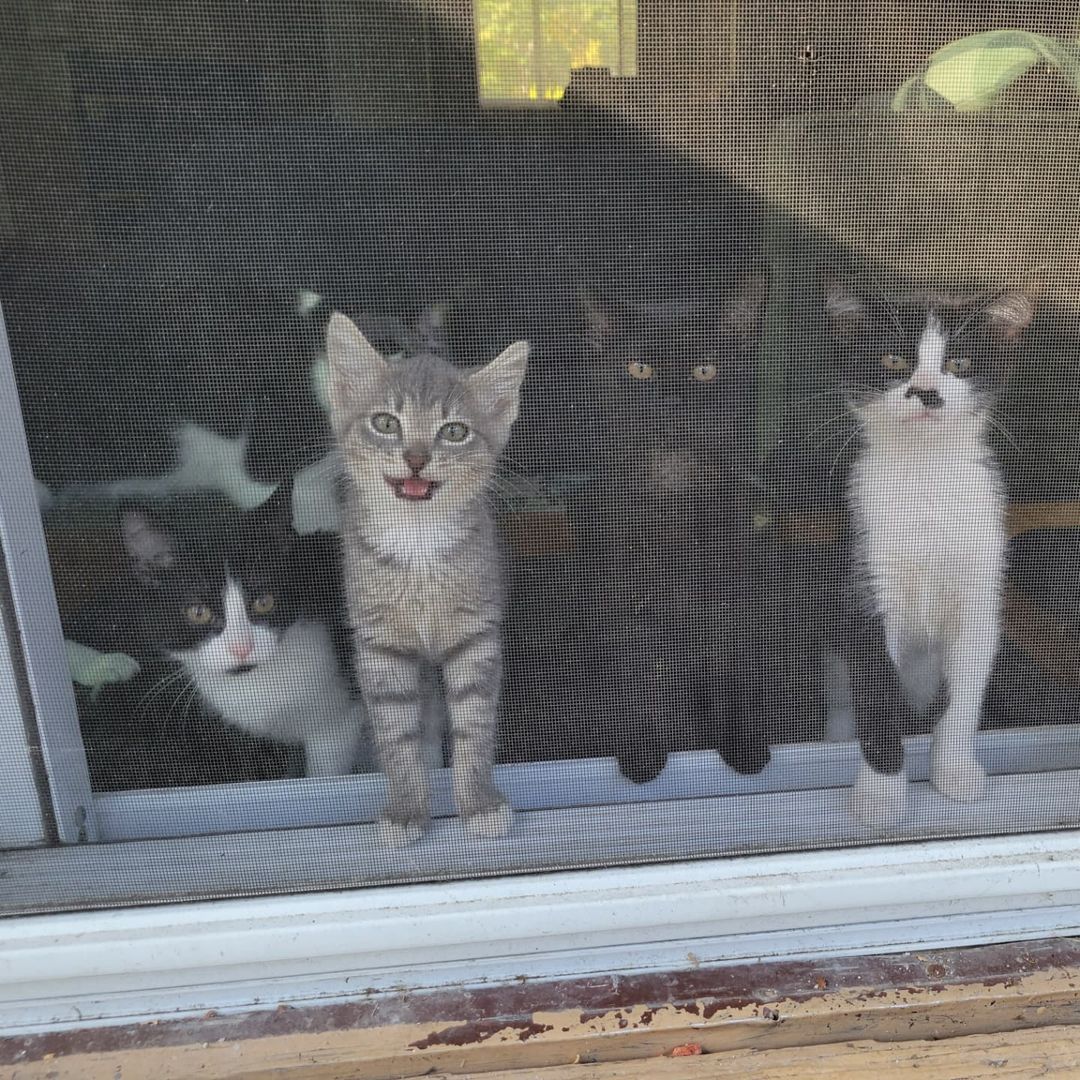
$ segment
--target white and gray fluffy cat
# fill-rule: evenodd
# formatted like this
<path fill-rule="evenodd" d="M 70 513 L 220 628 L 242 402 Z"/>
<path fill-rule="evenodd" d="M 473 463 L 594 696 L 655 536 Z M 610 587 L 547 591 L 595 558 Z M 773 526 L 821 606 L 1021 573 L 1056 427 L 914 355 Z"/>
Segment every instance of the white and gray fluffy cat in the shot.
<path fill-rule="evenodd" d="M 906 794 L 902 744 L 894 709 L 926 710 L 936 701 L 944 683 L 948 696 L 934 732 L 929 779 L 938 791 L 956 801 L 977 800 L 985 790 L 985 772 L 974 753 L 985 688 L 999 643 L 999 616 L 1005 566 L 1005 489 L 988 441 L 995 392 L 1006 377 L 1008 354 L 1034 315 L 1034 298 L 1026 292 L 1006 292 L 991 298 L 927 292 L 890 301 L 858 292 L 837 276 L 827 275 L 825 301 L 841 376 L 862 443 L 847 485 L 851 527 L 844 547 L 852 591 L 840 645 L 850 677 L 856 727 L 864 759 L 852 795 L 852 810 L 862 822 L 881 829 L 903 814 Z"/>
<path fill-rule="evenodd" d="M 430 815 L 429 768 L 443 740 L 425 700 L 431 671 L 439 669 L 445 694 L 455 802 L 467 828 L 476 835 L 501 836 L 511 825 L 512 813 L 492 777 L 502 665 L 503 588 L 496 528 L 487 504 L 488 487 L 516 416 L 530 346 L 518 341 L 481 369 L 464 372 L 428 352 L 388 362 L 344 315 L 334 314 L 327 328 L 331 420 L 347 479 L 341 518 L 344 582 L 354 640 L 357 677 L 370 716 L 377 757 L 389 787 L 381 824 L 386 843 L 403 844 L 419 839 Z"/>

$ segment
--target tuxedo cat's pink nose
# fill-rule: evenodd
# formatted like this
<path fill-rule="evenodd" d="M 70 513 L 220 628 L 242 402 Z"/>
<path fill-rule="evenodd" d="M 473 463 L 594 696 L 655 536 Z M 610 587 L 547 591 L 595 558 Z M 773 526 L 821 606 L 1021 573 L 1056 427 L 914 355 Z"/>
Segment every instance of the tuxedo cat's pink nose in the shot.
<path fill-rule="evenodd" d="M 229 643 L 227 647 L 230 654 L 238 660 L 244 661 L 251 655 L 254 650 L 254 643 L 252 639 L 248 638 Z"/>
<path fill-rule="evenodd" d="M 414 474 L 419 474 L 428 463 L 430 459 L 429 455 L 422 451 L 410 449 L 405 451 L 403 455 L 405 461 Z"/>

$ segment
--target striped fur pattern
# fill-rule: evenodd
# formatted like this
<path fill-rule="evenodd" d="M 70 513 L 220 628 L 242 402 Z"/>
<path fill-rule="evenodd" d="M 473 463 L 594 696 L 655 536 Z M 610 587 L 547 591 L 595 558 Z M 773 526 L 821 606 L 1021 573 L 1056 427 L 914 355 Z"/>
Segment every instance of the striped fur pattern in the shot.
<path fill-rule="evenodd" d="M 457 810 L 473 835 L 503 835 L 513 815 L 492 778 L 502 664 L 501 633 L 503 594 L 497 533 L 486 501 L 494 471 L 515 419 L 529 346 L 517 341 L 486 366 L 466 373 L 429 353 L 387 361 L 344 315 L 334 314 L 327 329 L 330 418 L 347 473 L 341 527 L 345 590 L 352 624 L 358 678 L 370 715 L 378 760 L 387 780 L 388 796 L 382 819 L 383 837 L 391 844 L 410 843 L 421 836 L 429 815 L 429 768 L 439 760 L 443 733 L 428 700 L 432 670 L 440 672 Z"/>

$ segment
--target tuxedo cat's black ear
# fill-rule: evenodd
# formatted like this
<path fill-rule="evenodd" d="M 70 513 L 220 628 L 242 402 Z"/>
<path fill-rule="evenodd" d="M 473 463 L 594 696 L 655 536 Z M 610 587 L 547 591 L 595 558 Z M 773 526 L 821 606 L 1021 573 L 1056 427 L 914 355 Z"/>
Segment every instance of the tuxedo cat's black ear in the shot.
<path fill-rule="evenodd" d="M 408 334 L 408 346 L 411 351 L 426 353 L 445 358 L 449 352 L 447 337 L 447 327 L 449 308 L 446 303 L 433 303 L 426 306 L 413 321 Z"/>
<path fill-rule="evenodd" d="M 728 298 L 723 307 L 722 318 L 725 328 L 736 335 L 744 344 L 751 345 L 756 343 L 760 336 L 768 290 L 768 275 L 761 270 L 742 275 L 736 289 Z"/>
<path fill-rule="evenodd" d="M 274 492 L 253 511 L 258 516 L 261 526 L 278 537 L 287 545 L 296 536 L 293 521 L 293 493 L 294 477 L 290 475 L 280 482 Z"/>
<path fill-rule="evenodd" d="M 620 313 L 618 305 L 600 296 L 595 290 L 583 286 L 578 288 L 578 303 L 583 316 L 587 341 L 598 352 L 602 352 L 608 342 L 616 333 L 620 322 Z"/>
<path fill-rule="evenodd" d="M 149 580 L 156 578 L 159 572 L 172 566 L 177 559 L 177 546 L 175 538 L 148 510 L 139 506 L 128 504 L 120 508 L 120 536 L 125 551 L 132 560 L 139 576 Z"/>
<path fill-rule="evenodd" d="M 999 341 L 1006 344 L 1016 343 L 1034 318 L 1040 289 L 1038 283 L 1032 283 L 1023 288 L 1003 292 L 988 303 L 984 308 L 990 330 Z"/>
<path fill-rule="evenodd" d="M 868 314 L 865 302 L 840 273 L 831 267 L 824 267 L 819 272 L 819 279 L 824 297 L 825 310 L 834 334 L 841 337 L 851 335 L 865 326 Z"/>

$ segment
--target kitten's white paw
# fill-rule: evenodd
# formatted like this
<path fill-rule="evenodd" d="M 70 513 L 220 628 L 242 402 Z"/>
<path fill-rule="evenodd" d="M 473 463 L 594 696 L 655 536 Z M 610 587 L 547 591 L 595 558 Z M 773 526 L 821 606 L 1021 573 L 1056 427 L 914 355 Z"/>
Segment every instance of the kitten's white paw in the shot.
<path fill-rule="evenodd" d="M 382 817 L 378 823 L 380 841 L 387 846 L 397 848 L 405 847 L 419 840 L 422 836 L 424 831 L 421 825 L 415 822 L 398 823 Z"/>
<path fill-rule="evenodd" d="M 931 784 L 942 794 L 948 798 L 960 802 L 971 802 L 982 798 L 986 791 L 987 781 L 985 770 L 981 764 L 973 758 L 951 756 L 938 760 L 933 760 L 931 768 Z"/>
<path fill-rule="evenodd" d="M 849 808 L 856 819 L 874 831 L 883 831 L 897 824 L 905 811 L 907 794 L 907 778 L 903 769 L 895 774 L 880 774 L 863 761 L 850 795 Z"/>
<path fill-rule="evenodd" d="M 512 808 L 506 802 L 464 818 L 463 821 L 466 831 L 473 836 L 494 838 L 504 836 L 512 826 L 514 816 Z"/>

